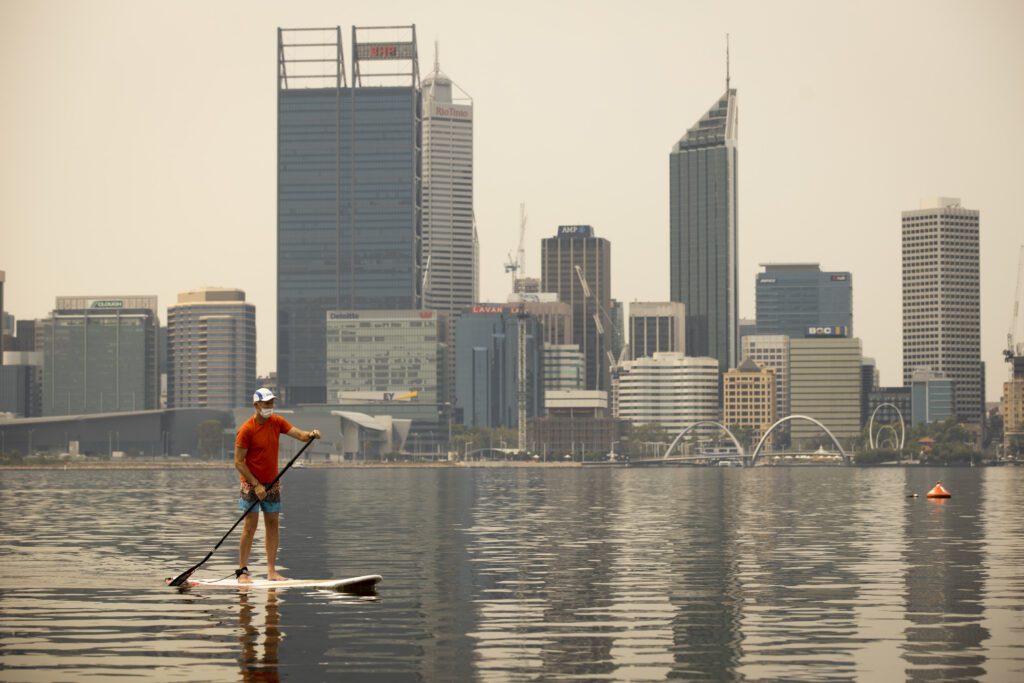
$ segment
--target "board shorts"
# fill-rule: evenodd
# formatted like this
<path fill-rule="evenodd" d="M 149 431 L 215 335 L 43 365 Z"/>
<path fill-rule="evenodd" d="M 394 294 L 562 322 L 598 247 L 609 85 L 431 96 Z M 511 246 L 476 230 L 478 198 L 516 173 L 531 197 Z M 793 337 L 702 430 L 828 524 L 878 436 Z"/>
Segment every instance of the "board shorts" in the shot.
<path fill-rule="evenodd" d="M 262 510 L 264 512 L 277 513 L 281 511 L 281 481 L 276 482 L 272 488 L 268 490 L 265 498 L 261 502 L 251 486 L 247 481 L 241 482 L 238 506 L 240 511 L 245 512 L 255 500 L 257 503 L 252 512 L 258 512 Z"/>

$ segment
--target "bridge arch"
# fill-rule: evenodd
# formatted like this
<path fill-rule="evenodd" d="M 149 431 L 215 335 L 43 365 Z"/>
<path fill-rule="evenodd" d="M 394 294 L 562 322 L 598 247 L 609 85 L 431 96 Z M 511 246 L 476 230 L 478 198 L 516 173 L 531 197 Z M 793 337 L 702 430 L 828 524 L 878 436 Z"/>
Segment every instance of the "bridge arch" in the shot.
<path fill-rule="evenodd" d="M 707 425 L 712 425 L 718 427 L 727 434 L 736 447 L 739 454 L 745 457 L 745 452 L 733 433 L 724 425 L 715 421 L 703 420 L 694 423 L 688 426 L 679 433 L 666 450 L 662 457 L 667 458 L 673 449 L 686 434 L 697 427 Z"/>
<path fill-rule="evenodd" d="M 890 407 L 895 410 L 899 419 L 901 429 L 900 434 L 900 443 L 899 447 L 901 451 L 905 446 L 905 424 L 902 413 L 898 407 L 891 403 L 882 403 L 877 406 L 872 413 L 869 423 L 869 446 L 872 450 L 876 448 L 873 425 L 876 413 L 883 407 Z"/>
<path fill-rule="evenodd" d="M 833 433 L 823 424 L 817 420 L 808 416 L 795 414 L 787 416 L 776 421 L 762 436 L 750 458 L 749 465 L 754 465 L 764 443 L 770 435 L 777 427 L 786 422 L 796 419 L 806 420 L 816 425 L 826 433 L 837 447 L 845 463 L 849 463 L 850 459 Z"/>
<path fill-rule="evenodd" d="M 892 433 L 892 442 L 895 449 L 898 442 L 899 435 L 892 425 L 887 424 L 880 427 L 877 433 L 878 440 L 876 444 L 878 448 L 883 448 L 882 444 L 886 442 L 882 438 L 883 433 L 888 431 Z"/>

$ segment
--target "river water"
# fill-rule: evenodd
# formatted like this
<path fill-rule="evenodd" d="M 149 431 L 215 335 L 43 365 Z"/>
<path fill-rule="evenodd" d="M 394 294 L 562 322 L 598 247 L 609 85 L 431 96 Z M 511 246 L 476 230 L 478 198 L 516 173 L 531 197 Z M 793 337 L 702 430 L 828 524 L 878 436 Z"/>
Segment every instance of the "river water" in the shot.
<path fill-rule="evenodd" d="M 0 483 L 0 680 L 54 680 L 292 681 L 649 680 L 1024 680 L 1024 468 L 811 468 L 515 469 L 299 469 L 285 475 L 281 571 L 294 578 L 328 578 L 378 573 L 384 576 L 376 595 L 360 596 L 316 590 L 173 590 L 161 583 L 202 558 L 235 520 L 234 477 L 229 470 L 3 471 Z M 223 577 L 236 567 L 236 537 L 231 537 L 202 570 L 203 578 Z M 952 499 L 934 502 L 923 495 L 940 478 Z M 263 571 L 262 531 L 250 566 Z"/>

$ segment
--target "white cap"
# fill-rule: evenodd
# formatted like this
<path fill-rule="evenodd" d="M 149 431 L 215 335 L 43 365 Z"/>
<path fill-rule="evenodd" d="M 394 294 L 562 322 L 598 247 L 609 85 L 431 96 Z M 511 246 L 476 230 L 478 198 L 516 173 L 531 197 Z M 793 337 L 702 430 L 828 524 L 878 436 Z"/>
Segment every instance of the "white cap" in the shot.
<path fill-rule="evenodd" d="M 264 387 L 257 390 L 253 395 L 253 403 L 268 401 L 276 398 L 272 391 Z"/>

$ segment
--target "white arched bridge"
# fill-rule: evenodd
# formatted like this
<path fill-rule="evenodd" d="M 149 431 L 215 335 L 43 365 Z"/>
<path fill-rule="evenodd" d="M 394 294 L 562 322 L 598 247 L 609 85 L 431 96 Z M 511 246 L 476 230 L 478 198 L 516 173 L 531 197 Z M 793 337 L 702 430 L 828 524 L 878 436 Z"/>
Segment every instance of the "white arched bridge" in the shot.
<path fill-rule="evenodd" d="M 704 420 L 693 423 L 680 431 L 665 451 L 660 457 L 636 460 L 631 460 L 632 465 L 657 465 L 690 462 L 700 460 L 734 461 L 746 466 L 755 465 L 767 440 L 778 427 L 792 420 L 803 420 L 814 424 L 826 434 L 834 445 L 845 464 L 850 464 L 851 459 L 835 436 L 826 426 L 816 419 L 805 415 L 794 415 L 779 419 L 766 430 L 751 453 L 747 454 L 737 438 L 726 426 L 716 421 Z M 673 456 L 673 452 L 689 432 L 701 427 L 713 427 L 726 434 L 735 448 L 735 452 L 722 452 L 711 454 L 703 454 L 685 455 L 681 453 Z"/>

